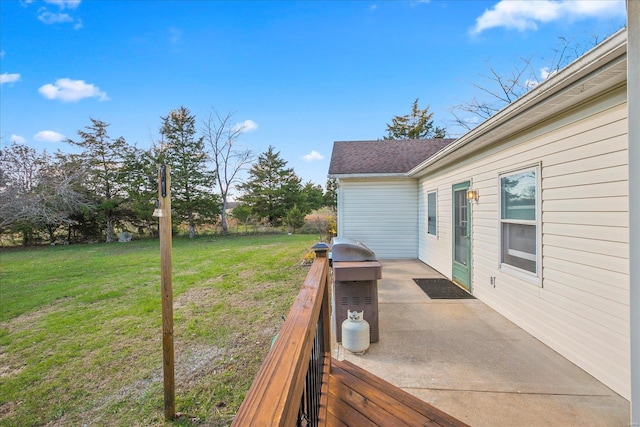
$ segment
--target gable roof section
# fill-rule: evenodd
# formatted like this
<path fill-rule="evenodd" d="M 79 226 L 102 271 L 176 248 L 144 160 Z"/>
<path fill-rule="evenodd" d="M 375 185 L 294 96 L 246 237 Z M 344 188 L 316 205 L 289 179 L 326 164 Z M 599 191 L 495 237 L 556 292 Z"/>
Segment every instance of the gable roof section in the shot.
<path fill-rule="evenodd" d="M 404 176 L 422 162 L 452 143 L 456 139 L 444 138 L 408 140 L 347 141 L 335 141 L 329 169 L 329 177 L 360 176 Z"/>

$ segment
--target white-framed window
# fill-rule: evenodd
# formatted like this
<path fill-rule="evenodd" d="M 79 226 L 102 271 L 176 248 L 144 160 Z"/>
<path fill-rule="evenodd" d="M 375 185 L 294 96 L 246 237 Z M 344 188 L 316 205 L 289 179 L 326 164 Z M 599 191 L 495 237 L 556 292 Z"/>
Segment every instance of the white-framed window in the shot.
<path fill-rule="evenodd" d="M 500 267 L 513 268 L 517 271 L 525 273 L 534 277 L 539 277 L 540 265 L 540 253 L 539 182 L 539 167 L 533 167 L 512 172 L 501 174 L 499 178 L 500 186 L 500 232 L 501 236 L 500 247 Z"/>
<path fill-rule="evenodd" d="M 427 197 L 427 231 L 429 235 L 437 236 L 437 195 L 436 190 L 432 192 L 428 192 Z"/>

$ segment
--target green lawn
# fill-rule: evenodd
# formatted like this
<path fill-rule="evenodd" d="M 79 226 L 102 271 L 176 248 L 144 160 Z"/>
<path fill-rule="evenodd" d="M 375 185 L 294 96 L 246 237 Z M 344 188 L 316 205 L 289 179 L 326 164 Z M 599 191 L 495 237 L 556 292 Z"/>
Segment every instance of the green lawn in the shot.
<path fill-rule="evenodd" d="M 126 243 L 63 246 L 32 249 L 13 249 L 0 252 L 0 426 L 60 425 L 131 426 L 163 425 L 162 349 L 159 241 L 135 241 Z M 317 236 L 307 235 L 279 236 L 179 239 L 173 241 L 174 333 L 176 364 L 176 410 L 181 415 L 172 425 L 228 425 L 244 396 L 303 281 L 307 269 L 299 266 L 303 256 L 317 240 Z"/>

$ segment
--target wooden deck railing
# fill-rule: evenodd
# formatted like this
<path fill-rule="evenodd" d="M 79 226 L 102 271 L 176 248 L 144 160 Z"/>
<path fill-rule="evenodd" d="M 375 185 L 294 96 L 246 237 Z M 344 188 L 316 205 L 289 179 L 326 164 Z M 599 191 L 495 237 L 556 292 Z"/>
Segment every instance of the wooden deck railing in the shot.
<path fill-rule="evenodd" d="M 313 426 L 324 425 L 326 418 L 330 364 L 330 312 L 328 292 L 329 265 L 327 256 L 328 248 L 326 244 L 318 244 L 313 248 L 316 252 L 316 257 L 307 275 L 303 285 L 271 349 L 267 355 L 231 426 Z"/>

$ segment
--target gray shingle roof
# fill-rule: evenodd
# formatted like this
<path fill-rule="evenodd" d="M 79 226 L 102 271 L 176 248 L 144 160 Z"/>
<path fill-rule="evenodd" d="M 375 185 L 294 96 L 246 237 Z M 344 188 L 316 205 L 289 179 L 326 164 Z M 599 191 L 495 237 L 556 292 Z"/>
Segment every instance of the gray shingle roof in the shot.
<path fill-rule="evenodd" d="M 409 171 L 454 141 L 456 139 L 444 138 L 436 139 L 408 140 L 347 141 L 338 141 L 334 142 L 333 150 L 329 170 L 329 175 L 372 174 L 401 174 Z"/>

